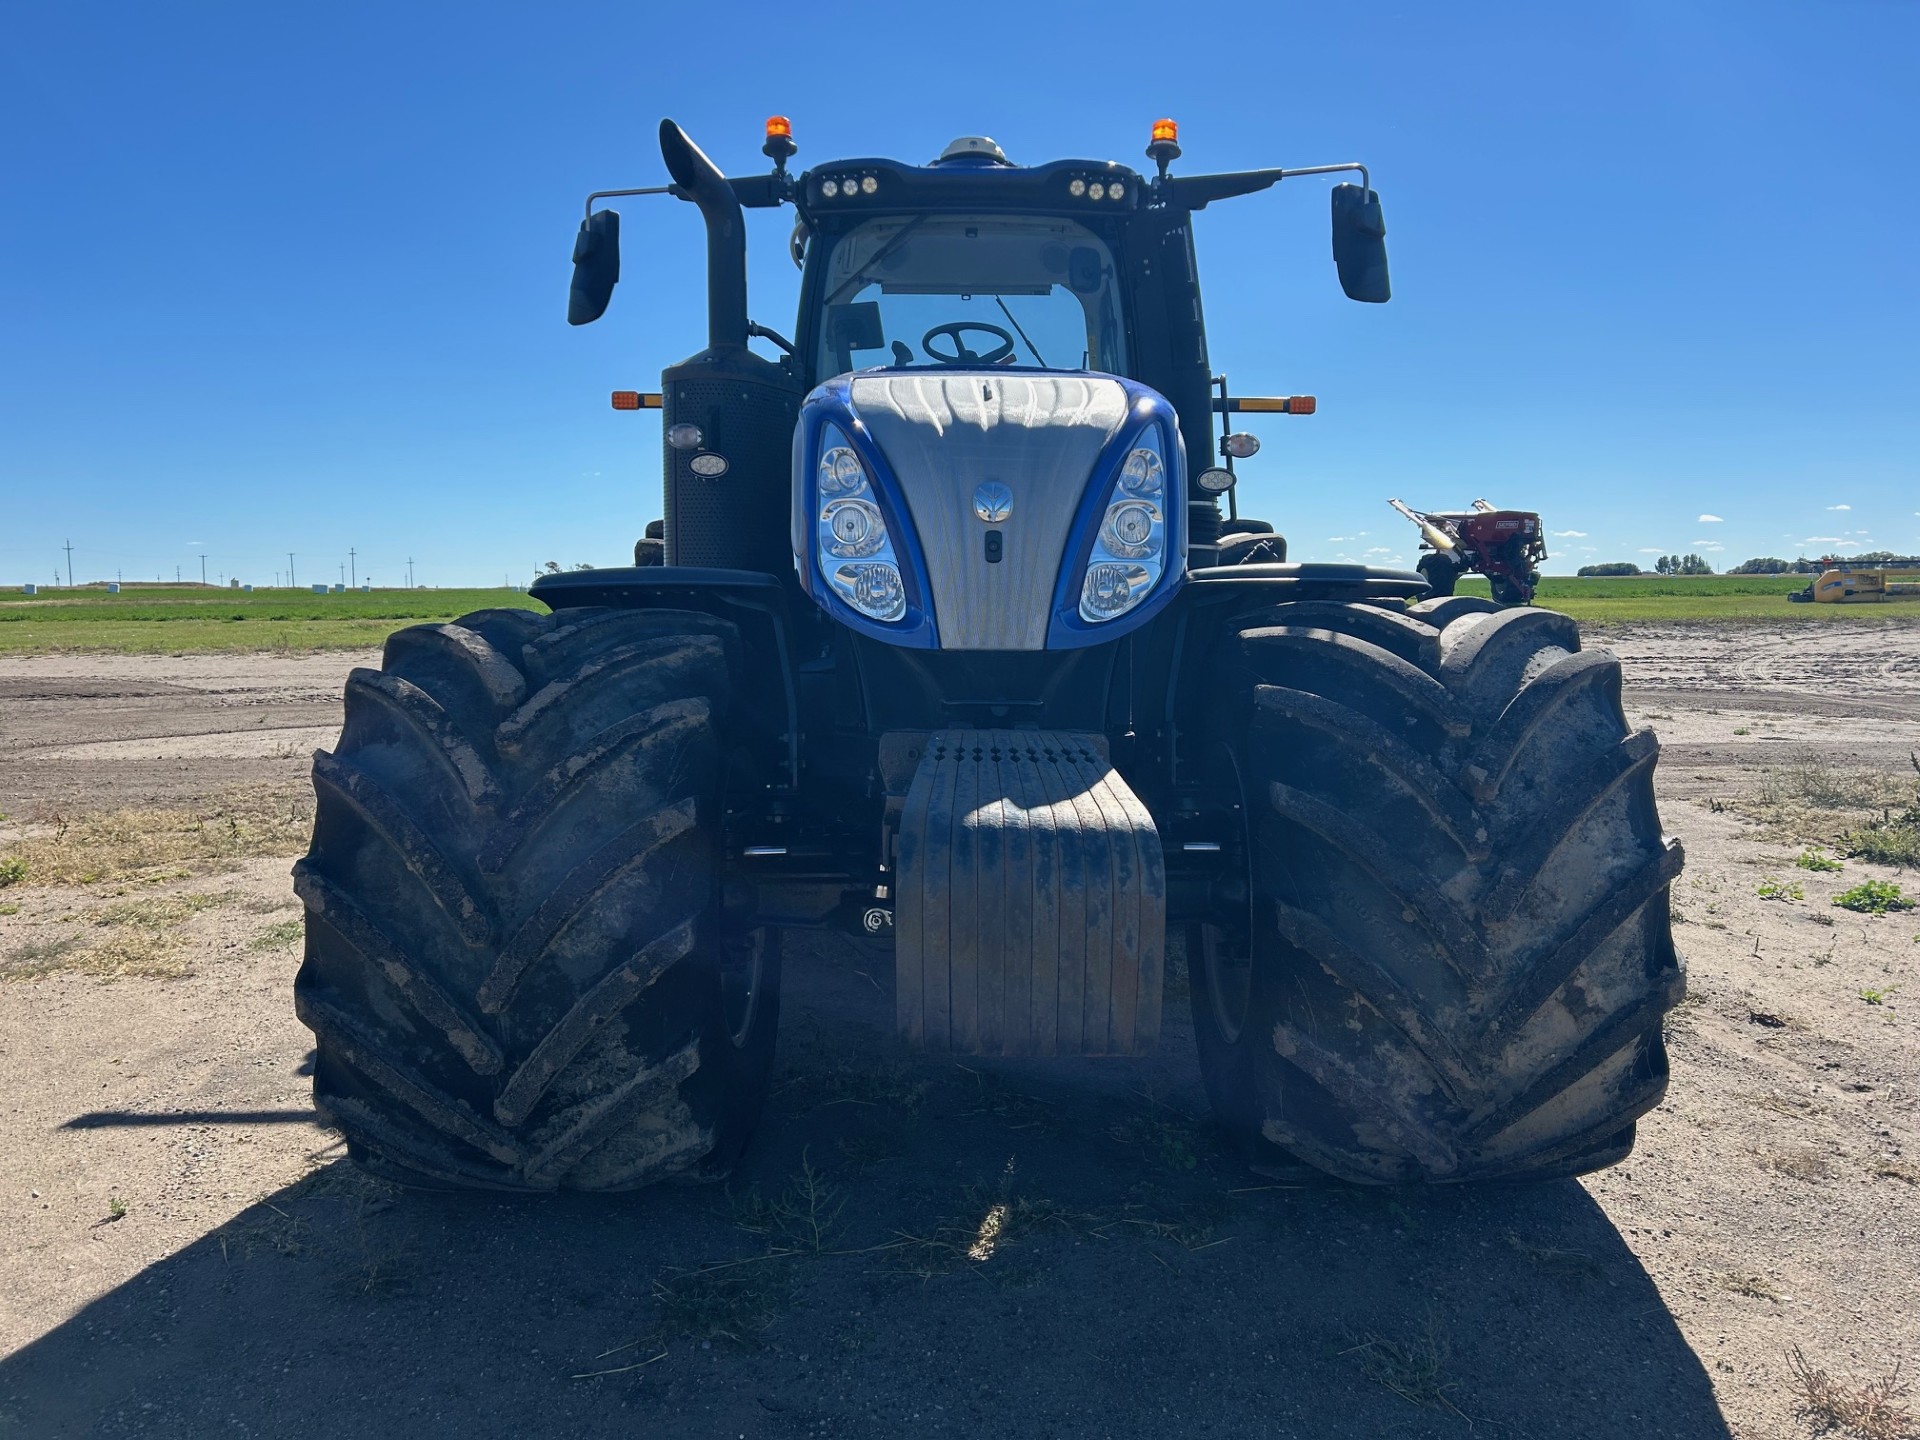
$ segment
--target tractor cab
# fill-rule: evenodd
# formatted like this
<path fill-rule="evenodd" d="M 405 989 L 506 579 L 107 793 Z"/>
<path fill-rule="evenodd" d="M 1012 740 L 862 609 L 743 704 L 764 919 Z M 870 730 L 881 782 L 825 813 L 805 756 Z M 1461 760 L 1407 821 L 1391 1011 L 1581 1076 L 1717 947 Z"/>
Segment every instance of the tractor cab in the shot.
<path fill-rule="evenodd" d="M 1170 604 L 1187 571 L 1221 562 L 1223 528 L 1238 521 L 1232 464 L 1258 447 L 1252 436 L 1227 437 L 1224 416 L 1259 404 L 1232 400 L 1210 366 L 1190 220 L 1194 210 L 1298 176 L 1357 171 L 1363 183 L 1334 189 L 1334 253 L 1342 284 L 1353 299 L 1385 301 L 1388 289 L 1379 205 L 1359 164 L 1176 177 L 1177 127 L 1159 121 L 1147 151 L 1153 174 L 1103 159 L 1017 164 L 989 137 L 961 136 L 924 165 L 882 158 L 840 160 L 791 175 L 792 126 L 777 116 L 767 127 L 773 174 L 729 180 L 669 121 L 660 133 L 674 194 L 701 207 L 709 232 L 709 348 L 665 373 L 659 399 L 667 438 L 664 522 L 636 551 L 637 560 L 790 576 L 833 618 L 855 631 L 911 648 L 1060 649 L 1116 637 Z M 747 318 L 742 209 L 792 205 L 792 256 L 804 272 L 792 340 Z M 591 209 L 580 230 L 570 321 L 597 319 L 618 276 L 618 213 Z M 1007 493 L 1006 516 L 972 535 L 976 486 L 991 481 Z M 1251 521 L 1232 559 L 1284 559 L 1284 541 Z M 774 362 L 745 348 L 760 336 L 783 352 Z M 1312 402 L 1267 401 L 1267 410 L 1305 414 Z M 1151 480 L 1118 484 L 1128 465 Z"/>

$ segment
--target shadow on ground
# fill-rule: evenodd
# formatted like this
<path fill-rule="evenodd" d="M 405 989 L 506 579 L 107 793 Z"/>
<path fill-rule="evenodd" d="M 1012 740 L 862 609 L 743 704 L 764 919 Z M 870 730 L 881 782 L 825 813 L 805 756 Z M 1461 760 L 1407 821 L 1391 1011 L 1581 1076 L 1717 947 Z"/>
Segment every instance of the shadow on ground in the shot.
<path fill-rule="evenodd" d="M 1704 1372 L 1628 1247 L 1579 1184 L 1409 1193 L 1284 1188 L 1246 1171 L 1206 1124 L 1178 994 L 1158 1062 L 952 1063 L 899 1051 L 888 1034 L 884 955 L 830 942 L 789 957 L 782 1075 L 761 1135 L 732 1183 L 536 1202 L 398 1192 L 336 1159 L 112 1292 L 0 1365 L 0 1432 L 29 1435 L 362 1433 L 809 1436 L 1462 1435 L 1727 1437 Z"/>

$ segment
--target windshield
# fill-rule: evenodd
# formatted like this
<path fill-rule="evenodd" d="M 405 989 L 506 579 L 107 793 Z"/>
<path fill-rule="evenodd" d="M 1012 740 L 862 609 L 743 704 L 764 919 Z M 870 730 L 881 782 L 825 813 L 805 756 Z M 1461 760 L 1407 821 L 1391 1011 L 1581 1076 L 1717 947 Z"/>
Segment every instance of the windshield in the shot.
<path fill-rule="evenodd" d="M 816 372 L 825 377 L 872 366 L 932 367 L 1000 364 L 1127 373 L 1113 256 L 1101 239 L 1074 221 L 1039 217 L 922 215 L 874 218 L 841 237 L 828 258 Z"/>

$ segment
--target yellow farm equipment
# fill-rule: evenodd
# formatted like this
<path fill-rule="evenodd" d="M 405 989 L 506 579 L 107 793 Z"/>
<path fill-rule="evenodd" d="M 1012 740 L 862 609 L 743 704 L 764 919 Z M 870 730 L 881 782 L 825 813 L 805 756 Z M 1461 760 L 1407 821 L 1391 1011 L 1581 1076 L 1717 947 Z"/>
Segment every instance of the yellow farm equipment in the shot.
<path fill-rule="evenodd" d="M 1822 603 L 1863 603 L 1920 599 L 1920 569 L 1866 568 L 1857 569 L 1842 567 L 1824 571 L 1805 589 L 1792 595 L 1794 600 Z"/>

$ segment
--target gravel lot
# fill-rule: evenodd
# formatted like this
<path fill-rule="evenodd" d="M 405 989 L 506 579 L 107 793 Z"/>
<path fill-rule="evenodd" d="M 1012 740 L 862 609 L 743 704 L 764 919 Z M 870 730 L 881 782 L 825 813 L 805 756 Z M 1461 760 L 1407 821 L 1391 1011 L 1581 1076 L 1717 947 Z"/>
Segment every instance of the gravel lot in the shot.
<path fill-rule="evenodd" d="M 1803 836 L 1750 818 L 1770 768 L 1813 762 L 1910 782 L 1907 753 L 1920 750 L 1920 625 L 1633 627 L 1591 637 L 1626 661 L 1631 717 L 1662 732 L 1662 813 L 1690 855 L 1675 891 L 1692 992 L 1671 1023 L 1675 1082 L 1627 1164 L 1577 1182 L 1426 1194 L 1282 1188 L 1244 1170 L 1208 1126 L 1177 974 L 1161 1054 L 1148 1062 L 953 1063 L 910 1054 L 893 1041 L 887 953 L 852 938 L 801 937 L 789 947 L 778 1087 L 759 1138 L 731 1184 L 532 1202 L 399 1192 L 354 1172 L 308 1104 L 309 1033 L 293 1019 L 288 991 L 298 955 L 286 855 L 202 842 L 158 883 L 102 879 L 1 889 L 0 1015 L 0 1435 L 492 1434 L 1160 1436 L 1809 1436 L 1789 1353 L 1853 1386 L 1920 1362 L 1920 913 L 1858 916 L 1828 902 L 1862 878 L 1917 879 L 1852 861 L 1838 875 L 1795 868 Z M 307 754 L 332 740 L 344 671 L 371 656 L 0 658 L 0 851 L 101 810 L 266 815 L 302 805 Z M 1767 879 L 1800 884 L 1800 899 L 1760 899 Z"/>

